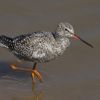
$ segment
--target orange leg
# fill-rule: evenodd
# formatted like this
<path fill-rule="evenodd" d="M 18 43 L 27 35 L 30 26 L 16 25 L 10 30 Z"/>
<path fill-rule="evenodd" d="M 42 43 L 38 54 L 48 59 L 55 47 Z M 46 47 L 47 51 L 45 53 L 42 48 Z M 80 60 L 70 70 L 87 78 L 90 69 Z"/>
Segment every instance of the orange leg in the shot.
<path fill-rule="evenodd" d="M 32 69 L 28 68 L 17 67 L 15 64 L 12 64 L 11 67 L 13 70 L 19 70 L 24 71 L 31 72 L 32 81 L 34 84 L 34 78 L 37 77 L 41 83 L 42 81 L 42 77 L 38 71 L 36 70 L 37 64 L 38 63 L 35 63 Z"/>
<path fill-rule="evenodd" d="M 38 71 L 36 69 L 37 65 L 36 61 L 33 66 L 31 76 L 32 76 L 32 80 L 34 80 L 35 75 L 39 80 L 41 83 L 42 81 L 42 77 Z"/>

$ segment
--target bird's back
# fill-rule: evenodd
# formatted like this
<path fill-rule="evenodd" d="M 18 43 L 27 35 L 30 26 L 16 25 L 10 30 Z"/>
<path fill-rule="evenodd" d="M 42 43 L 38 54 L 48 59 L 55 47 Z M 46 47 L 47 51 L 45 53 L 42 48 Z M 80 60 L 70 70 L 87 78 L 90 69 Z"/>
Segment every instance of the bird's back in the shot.
<path fill-rule="evenodd" d="M 25 60 L 36 61 L 42 62 L 45 61 L 49 61 L 49 60 L 54 58 L 54 49 L 56 42 L 54 37 L 52 33 L 50 32 L 36 32 L 32 33 L 28 33 L 23 35 L 18 36 L 13 39 L 14 47 L 13 53 L 20 58 Z"/>

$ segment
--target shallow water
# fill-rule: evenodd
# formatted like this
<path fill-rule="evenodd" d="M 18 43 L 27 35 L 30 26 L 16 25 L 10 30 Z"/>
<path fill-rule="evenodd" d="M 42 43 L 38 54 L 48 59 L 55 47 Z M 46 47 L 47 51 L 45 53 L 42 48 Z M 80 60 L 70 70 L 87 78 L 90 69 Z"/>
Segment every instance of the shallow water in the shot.
<path fill-rule="evenodd" d="M 99 35 L 100 30 L 99 25 L 100 27 L 100 1 L 98 0 L 73 0 L 44 0 L 40 1 L 24 0 L 11 0 L 7 1 L 5 0 L 1 0 L 0 3 L 0 34 L 5 34 L 9 36 L 15 36 L 21 34 L 19 33 L 14 33 L 17 32 L 28 32 L 44 30 L 47 31 L 54 31 L 56 27 L 56 25 L 60 22 L 67 22 L 71 23 L 74 27 L 75 28 L 75 32 L 89 42 L 94 45 L 94 48 L 92 49 L 87 46 L 79 41 L 73 40 L 71 40 L 72 44 L 71 45 L 66 51 L 63 56 L 60 57 L 56 60 L 45 64 L 39 64 L 38 70 L 40 71 L 43 76 L 43 83 L 39 83 L 38 80 L 37 80 L 33 90 L 32 89 L 32 84 L 31 80 L 30 73 L 16 71 L 12 71 L 9 66 L 12 63 L 16 61 L 16 58 L 10 53 L 6 50 L 2 48 L 0 50 L 0 100 L 56 100 L 54 99 L 61 100 L 100 100 L 100 63 L 99 58 L 100 60 L 100 53 L 99 55 L 100 48 L 99 44 L 100 40 L 100 33 Z M 24 62 L 20 64 L 17 65 L 24 67 L 22 66 L 32 66 L 32 63 Z M 12 33 L 9 32 L 14 32 Z"/>

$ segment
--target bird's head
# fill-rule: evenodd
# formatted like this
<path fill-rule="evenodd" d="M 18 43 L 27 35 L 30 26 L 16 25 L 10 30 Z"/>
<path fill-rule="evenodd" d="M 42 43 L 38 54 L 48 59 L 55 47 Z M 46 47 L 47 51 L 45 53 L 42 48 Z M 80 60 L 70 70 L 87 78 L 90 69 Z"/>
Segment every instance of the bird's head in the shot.
<path fill-rule="evenodd" d="M 86 44 L 92 48 L 94 47 L 89 43 L 84 40 L 77 35 L 75 33 L 72 25 L 68 23 L 61 23 L 57 25 L 57 27 L 56 31 L 58 34 L 58 35 L 62 37 L 73 38 L 81 40 L 82 42 Z"/>

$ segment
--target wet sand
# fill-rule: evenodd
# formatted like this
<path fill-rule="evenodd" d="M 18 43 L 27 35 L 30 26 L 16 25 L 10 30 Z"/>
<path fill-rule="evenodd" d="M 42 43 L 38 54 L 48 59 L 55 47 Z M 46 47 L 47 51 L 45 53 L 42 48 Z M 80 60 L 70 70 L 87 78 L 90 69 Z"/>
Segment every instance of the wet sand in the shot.
<path fill-rule="evenodd" d="M 4 34 L 12 37 L 21 34 L 15 32 L 31 32 L 43 30 L 48 31 L 55 31 L 56 25 L 60 22 L 67 22 L 71 23 L 74 27 L 75 29 L 75 33 L 76 33 L 89 42 L 94 45 L 94 48 L 92 49 L 87 46 L 79 41 L 75 40 L 71 40 L 71 45 L 66 51 L 63 56 L 59 57 L 57 60 L 44 64 L 39 64 L 38 70 L 40 71 L 43 76 L 43 83 L 39 83 L 37 79 L 36 84 L 32 92 L 32 84 L 31 80 L 30 73 L 23 72 L 17 71 L 12 71 L 9 66 L 12 63 L 16 61 L 16 57 L 14 57 L 11 53 L 6 50 L 2 48 L 0 50 L 0 100 L 56 100 L 54 99 L 61 100 L 100 100 L 100 60 L 99 62 L 100 57 L 99 50 L 100 52 L 100 47 L 99 45 L 100 41 L 99 37 L 100 37 L 99 31 L 100 33 L 100 27 L 99 29 L 100 23 L 100 5 L 99 7 L 100 1 L 96 0 L 80 0 L 74 0 L 76 1 L 70 0 L 61 0 L 63 1 L 57 0 L 50 0 L 52 1 L 46 0 L 39 1 L 25 0 L 16 0 L 18 1 L 12 0 L 7 1 L 5 0 L 1 0 L 0 3 L 0 34 Z M 21 67 L 26 66 L 32 67 L 32 63 L 27 62 L 23 62 L 23 63 L 17 65 Z"/>

